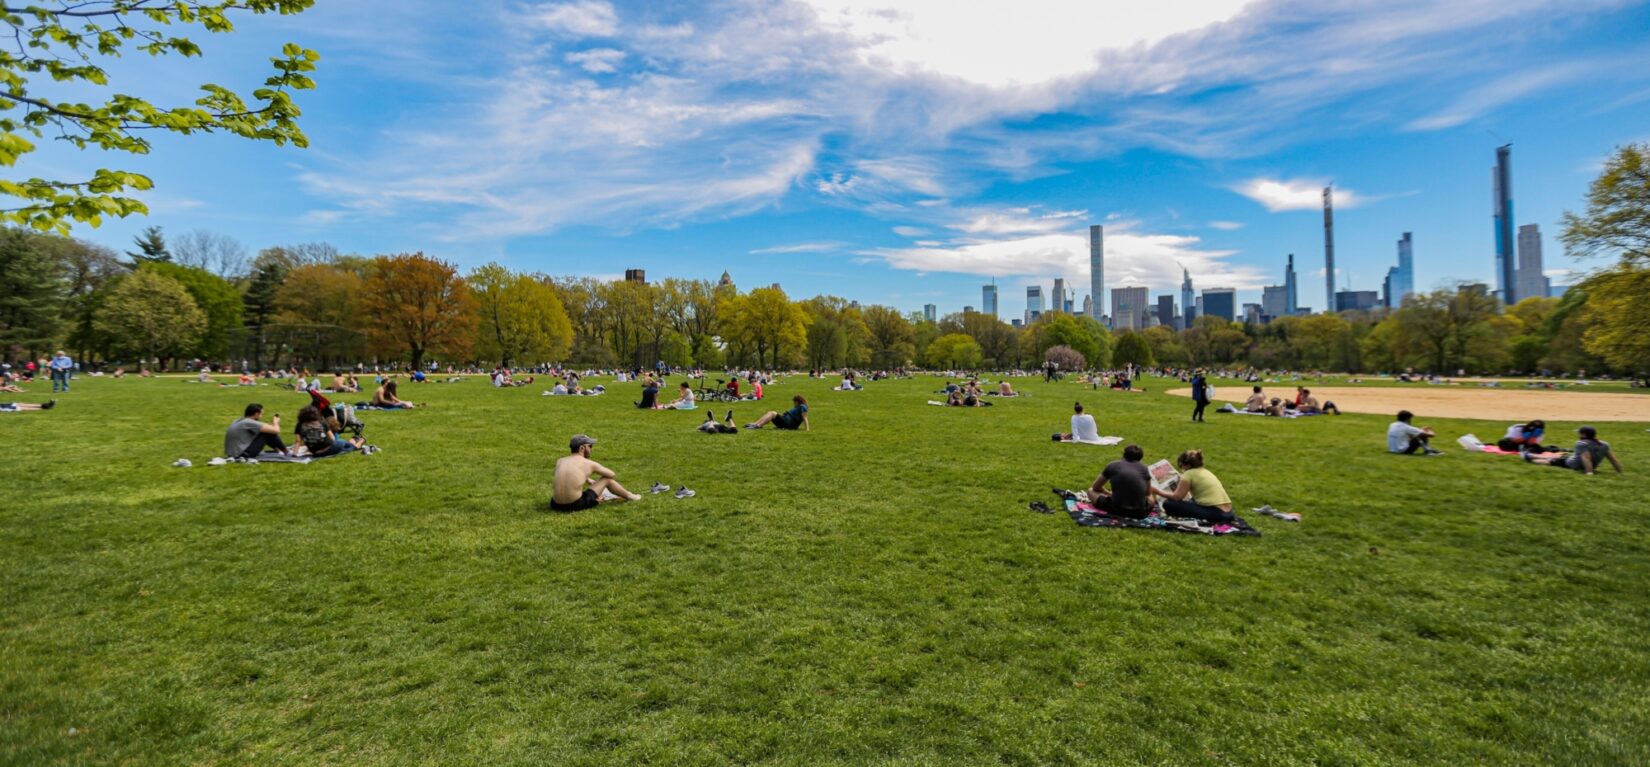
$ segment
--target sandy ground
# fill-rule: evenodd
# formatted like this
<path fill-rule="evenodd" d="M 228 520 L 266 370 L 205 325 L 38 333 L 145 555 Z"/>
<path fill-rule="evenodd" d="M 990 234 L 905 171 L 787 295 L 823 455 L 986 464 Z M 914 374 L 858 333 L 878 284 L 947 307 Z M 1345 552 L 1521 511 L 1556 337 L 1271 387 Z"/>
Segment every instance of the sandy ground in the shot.
<path fill-rule="evenodd" d="M 1594 392 L 1584 393 L 1543 390 L 1454 389 L 1441 387 L 1379 388 L 1309 387 L 1320 402 L 1333 401 L 1342 411 L 1377 414 L 1394 414 L 1403 408 L 1414 412 L 1419 422 L 1429 417 L 1516 421 L 1538 419 L 1567 422 L 1616 421 L 1650 422 L 1650 396 L 1635 394 Z M 1220 386 L 1211 409 L 1230 400 L 1236 386 Z M 1294 396 L 1293 385 L 1265 387 L 1268 396 Z M 1191 388 L 1169 390 L 1170 395 L 1191 397 Z M 1244 396 L 1232 403 L 1240 408 L 1251 390 L 1246 386 L 1239 389 Z"/>

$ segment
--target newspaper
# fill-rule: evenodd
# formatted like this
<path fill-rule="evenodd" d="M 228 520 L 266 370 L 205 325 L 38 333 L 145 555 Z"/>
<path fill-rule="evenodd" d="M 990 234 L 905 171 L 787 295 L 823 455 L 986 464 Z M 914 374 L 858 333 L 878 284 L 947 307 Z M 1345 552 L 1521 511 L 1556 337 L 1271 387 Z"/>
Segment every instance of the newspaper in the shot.
<path fill-rule="evenodd" d="M 1152 464 L 1148 468 L 1153 486 L 1162 492 L 1169 493 L 1174 491 L 1181 477 L 1169 460 L 1164 459 Z"/>

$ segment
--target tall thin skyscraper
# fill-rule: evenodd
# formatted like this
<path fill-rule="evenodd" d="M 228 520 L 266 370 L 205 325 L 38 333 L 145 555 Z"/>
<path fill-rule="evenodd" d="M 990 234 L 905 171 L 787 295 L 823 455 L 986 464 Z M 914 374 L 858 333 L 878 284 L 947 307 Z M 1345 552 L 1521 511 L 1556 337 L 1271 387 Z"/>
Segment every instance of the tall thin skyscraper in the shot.
<path fill-rule="evenodd" d="M 1401 308 L 1404 298 L 1414 293 L 1412 232 L 1405 232 L 1397 242 L 1398 256 L 1397 265 L 1389 269 L 1385 290 L 1384 303 L 1389 308 Z"/>
<path fill-rule="evenodd" d="M 1105 313 L 1103 304 L 1104 290 L 1104 258 L 1103 225 L 1090 225 L 1090 277 L 1091 287 L 1090 291 L 1091 303 L 1089 316 L 1098 321 L 1104 317 Z"/>
<path fill-rule="evenodd" d="M 1181 290 L 1181 297 L 1182 329 L 1191 328 L 1197 314 L 1197 309 L 1194 303 L 1195 299 L 1194 294 L 1193 283 L 1189 275 L 1189 271 L 1183 267 L 1183 282 Z"/>
<path fill-rule="evenodd" d="M 1503 302 L 1510 306 L 1518 300 L 1517 273 L 1514 232 L 1513 204 L 1511 188 L 1510 144 L 1496 148 L 1497 163 L 1493 170 L 1493 180 L 1496 272 L 1498 283 L 1497 288 Z"/>
<path fill-rule="evenodd" d="M 1297 275 L 1294 265 L 1293 254 L 1288 255 L 1284 287 L 1286 292 L 1284 310 L 1284 316 L 1293 316 L 1299 312 Z"/>
<path fill-rule="evenodd" d="M 1332 187 L 1325 187 L 1322 192 L 1323 204 L 1326 275 L 1326 311 L 1332 314 L 1338 311 L 1335 285 L 1336 275 L 1334 256 L 1334 248 Z"/>
<path fill-rule="evenodd" d="M 994 317 L 998 316 L 998 288 L 993 282 L 982 287 L 982 312 Z"/>
<path fill-rule="evenodd" d="M 1543 273 L 1543 256 L 1541 235 L 1538 225 L 1530 224 L 1519 227 L 1517 238 L 1518 260 L 1517 283 L 1517 301 L 1532 297 L 1544 297 L 1548 295 L 1549 289 L 1548 280 Z"/>
<path fill-rule="evenodd" d="M 1032 285 L 1027 287 L 1026 298 L 1026 314 L 1025 321 L 1029 323 L 1037 318 L 1043 311 L 1043 298 L 1041 286 Z"/>
<path fill-rule="evenodd" d="M 1066 294 L 1065 281 L 1063 277 L 1056 277 L 1053 282 L 1050 310 L 1056 313 L 1063 313 L 1066 309 Z"/>

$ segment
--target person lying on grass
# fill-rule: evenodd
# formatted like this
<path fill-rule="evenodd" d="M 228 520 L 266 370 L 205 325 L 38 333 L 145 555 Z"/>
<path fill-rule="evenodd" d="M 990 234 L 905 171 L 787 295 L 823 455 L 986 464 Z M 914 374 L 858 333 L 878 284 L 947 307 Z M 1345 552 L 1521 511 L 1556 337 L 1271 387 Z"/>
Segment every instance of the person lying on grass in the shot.
<path fill-rule="evenodd" d="M 1387 434 L 1389 453 L 1410 455 L 1411 454 L 1438 455 L 1443 452 L 1430 446 L 1430 440 L 1437 435 L 1431 428 L 1419 427 L 1412 424 L 1413 415 L 1410 411 L 1404 410 L 1397 414 L 1397 420 L 1390 425 Z"/>
<path fill-rule="evenodd" d="M 1563 452 L 1561 448 L 1541 444 L 1545 426 L 1544 421 L 1539 418 L 1526 423 L 1514 424 L 1509 427 L 1504 437 L 1497 441 L 1497 447 L 1504 451 L 1537 454 Z"/>
<path fill-rule="evenodd" d="M 733 410 L 729 410 L 724 421 L 719 423 L 714 419 L 714 413 L 707 409 L 706 420 L 698 427 L 699 431 L 709 434 L 736 434 L 738 430 L 733 419 Z"/>
<path fill-rule="evenodd" d="M 49 410 L 55 407 L 57 400 L 53 399 L 43 404 L 21 403 L 0 403 L 0 412 L 15 412 L 38 411 Z"/>
<path fill-rule="evenodd" d="M 809 407 L 806 400 L 801 394 L 793 396 L 793 407 L 782 413 L 770 411 L 765 414 L 756 421 L 744 426 L 748 429 L 759 429 L 771 424 L 780 430 L 796 430 L 800 428 L 807 431 L 811 431 L 811 422 L 808 415 Z"/>
<path fill-rule="evenodd" d="M 384 382 L 375 392 L 371 400 L 371 404 L 376 407 L 386 409 L 409 409 L 415 407 L 414 403 L 398 398 L 397 383 L 393 378 Z"/>
<path fill-rule="evenodd" d="M 1598 467 L 1607 461 L 1614 467 L 1618 474 L 1623 472 L 1622 465 L 1613 453 L 1610 444 L 1599 440 L 1596 429 L 1591 426 L 1583 426 L 1578 429 L 1579 438 L 1572 455 L 1541 455 L 1531 452 L 1525 452 L 1522 457 L 1530 463 L 1541 464 L 1580 471 L 1587 475 L 1593 475 Z"/>
<path fill-rule="evenodd" d="M 679 385 L 679 397 L 672 402 L 655 406 L 657 410 L 691 410 L 696 409 L 696 396 L 689 382 L 684 381 Z"/>
<path fill-rule="evenodd" d="M 289 449 L 280 436 L 280 418 L 277 413 L 268 423 L 260 421 L 264 410 L 262 404 L 252 403 L 244 408 L 243 417 L 233 422 L 227 429 L 224 440 L 224 455 L 229 458 L 254 459 L 266 450 L 288 455 Z"/>
<path fill-rule="evenodd" d="M 338 437 L 323 415 L 322 409 L 312 404 L 301 409 L 298 414 L 298 422 L 295 432 L 296 439 L 305 445 L 310 455 L 315 458 L 329 457 L 364 449 L 365 445 L 364 439 L 358 436 L 346 441 Z"/>
<path fill-rule="evenodd" d="M 1252 393 L 1246 401 L 1244 408 L 1246 412 L 1256 413 L 1257 412 L 1266 412 L 1268 407 L 1268 400 L 1261 387 L 1257 385 L 1253 387 Z"/>
<path fill-rule="evenodd" d="M 1200 450 L 1191 450 L 1181 453 L 1176 460 L 1176 464 L 1182 475 L 1173 492 L 1163 492 L 1153 485 L 1150 489 L 1151 495 L 1162 498 L 1161 507 L 1164 514 L 1171 517 L 1195 519 L 1208 524 L 1229 524 L 1236 518 L 1232 511 L 1233 505 L 1220 480 L 1204 466 L 1204 459 Z"/>
<path fill-rule="evenodd" d="M 1149 514 L 1152 508 L 1150 471 L 1142 464 L 1143 450 L 1137 445 L 1131 444 L 1124 448 L 1122 460 L 1115 461 L 1107 465 L 1093 483 L 1087 493 L 1091 504 L 1110 515 L 1134 519 L 1143 519 Z M 1104 488 L 1109 484 L 1112 489 L 1109 493 Z"/>
<path fill-rule="evenodd" d="M 596 440 L 583 434 L 573 436 L 569 443 L 571 454 L 560 458 L 555 464 L 551 509 L 558 511 L 579 511 L 592 508 L 608 500 L 620 499 L 630 501 L 640 500 L 641 496 L 627 490 L 617 481 L 615 472 L 590 459 Z"/>
<path fill-rule="evenodd" d="M 1096 421 L 1092 415 L 1086 413 L 1083 404 L 1078 402 L 1074 404 L 1074 414 L 1071 418 L 1070 423 L 1071 431 L 1056 435 L 1058 440 L 1064 442 L 1097 443 L 1100 438 Z"/>

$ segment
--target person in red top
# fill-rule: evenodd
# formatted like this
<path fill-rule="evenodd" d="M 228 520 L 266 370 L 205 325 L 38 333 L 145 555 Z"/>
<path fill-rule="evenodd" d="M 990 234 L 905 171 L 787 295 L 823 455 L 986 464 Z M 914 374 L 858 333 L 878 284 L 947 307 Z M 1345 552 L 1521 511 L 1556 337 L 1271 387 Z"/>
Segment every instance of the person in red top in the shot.
<path fill-rule="evenodd" d="M 739 380 L 736 376 L 732 376 L 728 381 L 725 387 L 728 393 L 732 395 L 736 399 L 738 398 L 740 393 L 739 388 Z"/>
<path fill-rule="evenodd" d="M 756 376 L 752 375 L 750 379 L 752 386 L 752 395 L 754 400 L 762 400 L 764 397 L 764 388 L 760 380 Z"/>

